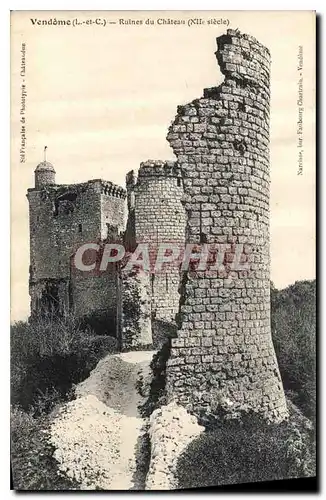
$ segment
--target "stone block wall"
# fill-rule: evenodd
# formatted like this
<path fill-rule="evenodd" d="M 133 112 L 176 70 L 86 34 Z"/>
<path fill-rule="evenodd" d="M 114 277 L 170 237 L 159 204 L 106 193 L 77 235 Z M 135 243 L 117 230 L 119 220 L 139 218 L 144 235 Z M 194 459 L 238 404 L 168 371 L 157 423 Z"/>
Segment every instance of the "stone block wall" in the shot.
<path fill-rule="evenodd" d="M 281 420 L 287 416 L 287 411 L 282 383 L 272 342 L 270 324 L 269 188 L 270 180 L 269 146 L 270 80 L 270 52 L 254 38 L 229 29 L 226 35 L 217 38 L 217 60 L 225 79 L 220 86 L 204 90 L 204 96 L 178 108 L 177 115 L 169 130 L 167 138 L 176 156 L 183 175 L 185 208 L 187 216 L 186 243 L 216 243 L 230 245 L 231 254 L 235 244 L 243 244 L 248 270 L 231 270 L 227 265 L 223 271 L 200 271 L 193 269 L 183 274 L 181 292 L 180 321 L 177 338 L 172 339 L 170 356 L 167 367 L 167 390 L 169 397 L 196 413 L 211 411 L 219 405 L 225 406 L 232 412 L 242 408 L 251 408 L 274 420 Z"/>
<path fill-rule="evenodd" d="M 132 171 L 127 176 L 127 186 L 130 214 L 133 218 L 134 230 L 129 227 L 130 234 L 134 234 L 135 243 L 149 243 L 151 262 L 154 265 L 158 248 L 161 243 L 173 243 L 179 248 L 183 248 L 185 240 L 185 212 L 181 200 L 183 193 L 183 186 L 181 172 L 175 161 L 149 161 L 142 163 L 138 172 L 137 182 Z M 151 269 L 152 310 L 153 318 L 174 321 L 179 307 L 179 294 L 178 289 L 180 280 L 178 267 L 174 264 L 164 264 L 159 272 Z"/>
<path fill-rule="evenodd" d="M 109 233 L 119 235 L 124 228 L 124 218 L 126 193 L 123 188 L 102 180 L 94 180 L 83 183 L 71 185 L 50 185 L 29 189 L 27 194 L 30 211 L 30 290 L 32 314 L 36 314 L 42 305 L 51 303 L 59 311 L 74 310 L 79 317 L 99 313 L 102 317 L 104 309 L 115 318 L 116 304 L 116 276 L 109 272 L 106 277 L 76 272 L 72 263 L 72 258 L 78 248 L 85 243 L 99 243 L 107 238 Z"/>
<path fill-rule="evenodd" d="M 102 181 L 101 197 L 100 202 L 101 224 L 101 239 L 104 240 L 109 239 L 110 241 L 115 240 L 120 240 L 125 229 L 125 225 L 126 203 L 125 204 L 126 193 L 124 189 L 107 181 Z"/>
<path fill-rule="evenodd" d="M 99 327 L 99 332 L 114 335 L 116 330 L 116 313 L 118 297 L 117 293 L 118 279 L 116 267 L 112 265 L 105 271 L 101 272 L 97 270 L 93 272 L 83 272 L 76 270 L 72 271 L 69 283 L 69 292 L 70 290 L 69 300 L 70 310 L 74 312 L 78 318 L 82 318 Z"/>

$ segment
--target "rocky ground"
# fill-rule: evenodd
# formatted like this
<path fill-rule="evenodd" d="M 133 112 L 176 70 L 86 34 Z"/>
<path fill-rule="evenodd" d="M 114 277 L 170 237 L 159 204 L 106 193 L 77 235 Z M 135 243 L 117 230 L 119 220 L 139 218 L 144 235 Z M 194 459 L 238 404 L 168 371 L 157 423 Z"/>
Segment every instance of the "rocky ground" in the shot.
<path fill-rule="evenodd" d="M 142 459 L 139 455 L 144 449 L 141 443 L 146 439 L 146 423 L 139 413 L 138 408 L 144 401 L 144 386 L 140 392 L 140 385 L 146 385 L 150 379 L 150 362 L 153 356 L 153 351 L 139 351 L 105 356 L 86 380 L 76 387 L 76 399 L 64 405 L 55 417 L 51 427 L 51 443 L 55 448 L 54 457 L 58 461 L 60 470 L 66 475 L 77 480 L 82 489 L 119 490 L 144 489 L 136 470 L 142 469 Z"/>
<path fill-rule="evenodd" d="M 148 472 L 146 480 L 146 490 L 172 490 L 177 488 L 177 483 L 175 473 L 178 459 L 191 441 L 197 437 L 204 431 L 204 427 L 199 425 L 195 416 L 191 416 L 184 408 L 174 403 L 171 403 L 154 411 L 150 418 L 150 425 L 149 430 L 151 446 L 151 458 Z"/>
<path fill-rule="evenodd" d="M 55 449 L 54 457 L 58 463 L 61 473 L 77 482 L 82 490 L 171 490 L 177 487 L 174 473 L 178 458 L 187 445 L 205 429 L 198 425 L 196 418 L 188 414 L 185 409 L 173 403 L 155 410 L 148 420 L 142 417 L 139 410 L 144 403 L 149 392 L 151 377 L 150 363 L 155 351 L 138 351 L 118 354 L 110 354 L 100 361 L 88 378 L 77 386 L 75 390 L 76 399 L 62 406 L 54 417 L 50 430 L 50 441 Z"/>

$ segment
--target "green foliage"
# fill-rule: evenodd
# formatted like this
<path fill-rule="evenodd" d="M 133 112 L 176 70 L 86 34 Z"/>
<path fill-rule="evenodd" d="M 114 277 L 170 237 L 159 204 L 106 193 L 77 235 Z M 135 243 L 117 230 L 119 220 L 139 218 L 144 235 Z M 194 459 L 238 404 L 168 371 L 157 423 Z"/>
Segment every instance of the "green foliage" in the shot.
<path fill-rule="evenodd" d="M 280 291 L 271 286 L 271 320 L 273 340 L 284 387 L 292 401 L 301 408 L 305 415 L 311 418 L 315 418 L 316 396 L 316 281 L 300 281 Z"/>
<path fill-rule="evenodd" d="M 246 483 L 309 476 L 315 476 L 315 447 L 314 434 L 311 423 L 296 410 L 291 416 L 290 421 L 279 424 L 268 424 L 255 413 L 244 413 L 236 419 L 228 420 L 222 419 L 219 424 L 212 429 L 205 432 L 192 442 L 179 458 L 176 472 L 179 488 L 193 488 L 207 486 Z"/>
<path fill-rule="evenodd" d="M 20 409 L 14 406 L 11 411 L 11 464 L 13 476 L 14 489 L 19 490 L 67 490 L 76 489 L 76 484 L 59 473 L 56 462 L 53 456 L 54 448 L 49 444 L 48 437 L 48 432 L 49 422 L 46 416 L 36 418 Z"/>
<path fill-rule="evenodd" d="M 152 322 L 153 346 L 158 351 L 153 357 L 150 367 L 151 367 L 152 379 L 150 387 L 149 395 L 145 402 L 140 409 L 140 411 L 143 417 L 149 417 L 154 410 L 167 403 L 165 386 L 166 382 L 166 364 L 170 354 L 170 339 L 176 336 L 177 328 L 175 324 L 170 322 L 153 319 Z"/>
<path fill-rule="evenodd" d="M 109 352 L 116 352 L 116 341 L 113 337 L 96 335 L 90 328 L 85 328 L 72 316 L 62 317 L 45 315 L 28 322 L 18 322 L 11 327 L 11 400 L 13 405 L 11 415 L 11 460 L 14 488 L 25 490 L 58 490 L 73 489 L 77 486 L 59 473 L 53 454 L 53 447 L 48 443 L 49 413 L 59 402 L 73 398 L 73 385 L 86 378 L 102 357 Z"/>
<path fill-rule="evenodd" d="M 139 409 L 143 417 L 149 417 L 153 412 L 157 408 L 167 403 L 166 396 L 165 384 L 166 380 L 166 364 L 169 357 L 170 351 L 169 341 L 167 341 L 155 355 L 154 355 L 150 365 L 152 373 L 152 379 L 150 387 L 150 392 L 148 397 L 143 405 Z"/>
<path fill-rule="evenodd" d="M 67 397 L 73 385 L 84 379 L 106 353 L 116 351 L 116 340 L 111 337 L 96 335 L 90 328 L 82 329 L 80 323 L 72 316 L 61 317 L 44 316 L 36 318 L 32 321 L 15 323 L 11 329 L 11 400 L 13 404 L 19 404 L 22 408 L 36 412 L 50 411 L 56 402 Z"/>
<path fill-rule="evenodd" d="M 177 336 L 177 325 L 173 323 L 162 320 L 152 318 L 152 326 L 153 346 L 155 350 L 160 350 L 163 346 L 169 339 Z"/>

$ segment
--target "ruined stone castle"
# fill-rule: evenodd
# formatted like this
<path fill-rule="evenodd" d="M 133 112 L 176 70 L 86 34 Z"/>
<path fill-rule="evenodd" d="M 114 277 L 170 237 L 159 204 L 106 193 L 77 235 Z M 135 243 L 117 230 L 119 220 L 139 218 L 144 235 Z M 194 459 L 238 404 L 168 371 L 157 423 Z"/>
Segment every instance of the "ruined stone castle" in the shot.
<path fill-rule="evenodd" d="M 54 167 L 49 162 L 41 162 L 35 170 L 35 187 L 27 191 L 30 208 L 30 290 L 32 315 L 51 306 L 60 312 L 73 310 L 80 317 L 96 318 L 101 324 L 114 325 L 121 347 L 131 349 L 150 345 L 153 320 L 162 320 L 176 324 L 177 335 L 170 342 L 170 354 L 166 368 L 166 395 L 194 413 L 210 412 L 222 403 L 232 411 L 241 408 L 250 408 L 273 420 L 283 420 L 287 415 L 284 393 L 271 336 L 270 319 L 269 195 L 270 174 L 269 153 L 270 58 L 269 50 L 251 36 L 229 29 L 226 34 L 217 38 L 217 62 L 225 78 L 221 86 L 204 89 L 203 96 L 178 108 L 176 116 L 168 131 L 167 138 L 177 158 L 176 162 L 149 161 L 141 164 L 137 178 L 134 171 L 127 173 L 126 190 L 107 181 L 95 180 L 73 185 L 56 185 Z M 167 266 L 163 273 L 140 273 L 135 270 L 125 272 L 122 266 L 113 266 L 105 273 L 85 274 L 73 268 L 71 261 L 78 247 L 88 241 L 103 243 L 110 240 L 121 241 L 130 252 L 138 243 L 176 242 L 181 243 L 219 243 L 229 245 L 231 255 L 235 244 L 244 244 L 249 270 L 216 271 L 192 269 L 181 271 L 175 266 Z M 125 225 L 125 203 L 129 210 Z"/>

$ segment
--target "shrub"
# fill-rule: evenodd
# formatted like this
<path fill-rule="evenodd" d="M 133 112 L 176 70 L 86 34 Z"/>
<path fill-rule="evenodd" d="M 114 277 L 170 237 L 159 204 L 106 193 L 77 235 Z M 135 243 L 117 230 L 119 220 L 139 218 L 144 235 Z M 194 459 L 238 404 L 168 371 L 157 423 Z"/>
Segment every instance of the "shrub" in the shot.
<path fill-rule="evenodd" d="M 28 322 L 20 322 L 13 325 L 11 329 L 11 400 L 13 404 L 19 404 L 24 410 L 32 409 L 37 412 L 49 411 L 58 400 L 66 398 L 73 385 L 84 379 L 106 353 L 116 351 L 116 341 L 113 337 L 95 335 L 93 331 L 88 328 L 82 330 L 78 321 L 72 316 L 61 317 L 42 316 Z"/>
<path fill-rule="evenodd" d="M 18 322 L 11 327 L 11 399 L 13 404 L 11 415 L 11 458 L 14 488 L 26 490 L 58 490 L 73 489 L 77 486 L 59 473 L 56 462 L 53 458 L 53 448 L 48 441 L 49 416 L 47 414 L 61 401 L 72 398 L 73 385 L 86 378 L 102 357 L 109 352 L 117 352 L 117 340 L 109 336 L 97 335 L 89 328 L 83 327 L 73 316 L 59 317 L 45 315 L 28 322 Z"/>
<path fill-rule="evenodd" d="M 171 338 L 176 337 L 177 333 L 177 328 L 176 324 L 167 321 L 155 319 L 152 319 L 152 329 L 153 345 L 154 349 L 160 350 L 164 345 L 167 341 L 167 340 Z"/>
<path fill-rule="evenodd" d="M 292 413 L 290 421 L 279 424 L 268 424 L 257 415 L 253 413 L 245 413 L 240 416 L 239 420 L 222 420 L 218 426 L 202 434 L 188 446 L 179 459 L 176 473 L 179 488 L 192 488 L 208 486 L 244 483 L 309 476 L 315 476 L 315 451 L 314 432 L 309 421 L 296 413 Z"/>
<path fill-rule="evenodd" d="M 53 447 L 49 444 L 47 430 L 49 426 L 47 417 L 35 418 L 31 415 L 16 407 L 11 408 L 11 464 L 14 490 L 59 490 L 76 489 L 77 484 L 62 475 L 58 470 L 56 461 L 53 457 Z"/>
<path fill-rule="evenodd" d="M 170 344 L 168 340 L 153 357 L 150 366 L 152 373 L 152 382 L 151 380 L 149 395 L 144 404 L 139 409 L 143 417 L 149 417 L 155 409 L 167 403 L 166 398 L 165 381 L 166 383 L 166 365 L 170 352 Z"/>
<path fill-rule="evenodd" d="M 315 418 L 316 396 L 316 281 L 300 281 L 280 291 L 271 286 L 271 323 L 273 340 L 284 387 L 295 404 L 301 408 L 305 415 L 311 418 Z"/>

